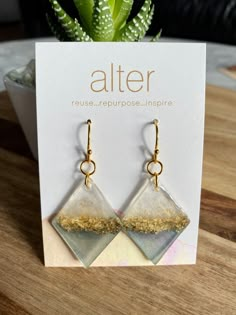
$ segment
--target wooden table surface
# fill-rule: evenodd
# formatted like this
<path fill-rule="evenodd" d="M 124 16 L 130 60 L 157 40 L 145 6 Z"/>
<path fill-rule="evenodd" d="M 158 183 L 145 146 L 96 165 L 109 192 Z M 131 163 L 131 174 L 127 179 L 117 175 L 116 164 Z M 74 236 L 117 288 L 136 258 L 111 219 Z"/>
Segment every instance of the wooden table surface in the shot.
<path fill-rule="evenodd" d="M 6 92 L 0 93 L 0 314 L 94 314 L 159 314 L 202 314 L 206 315 L 219 314 L 231 315 L 236 313 L 236 155 L 236 92 L 208 85 L 207 90 L 206 121 L 203 182 L 199 240 L 197 265 L 185 266 L 95 268 L 88 269 L 78 268 L 45 268 L 43 264 L 38 173 L 37 163 L 33 159 L 18 123 Z"/>

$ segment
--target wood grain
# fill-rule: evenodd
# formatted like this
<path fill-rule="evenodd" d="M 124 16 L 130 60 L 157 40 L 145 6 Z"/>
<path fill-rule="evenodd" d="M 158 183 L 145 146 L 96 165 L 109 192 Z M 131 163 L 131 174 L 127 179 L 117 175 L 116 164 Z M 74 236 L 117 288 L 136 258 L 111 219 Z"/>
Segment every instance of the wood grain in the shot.
<path fill-rule="evenodd" d="M 38 172 L 38 165 L 28 153 L 24 135 L 20 132 L 6 93 L 0 94 L 0 245 L 0 314 L 87 314 L 115 314 L 174 314 L 185 315 L 189 314 L 208 315 L 220 314 L 231 315 L 236 314 L 235 298 L 236 294 L 236 257 L 235 214 L 236 210 L 235 189 L 235 133 L 236 125 L 233 116 L 235 112 L 233 105 L 236 101 L 236 93 L 209 86 L 207 91 L 206 129 L 203 182 L 200 225 L 204 230 L 200 230 L 197 265 L 189 266 L 95 268 L 86 270 L 82 268 L 44 268 L 43 263 Z"/>
<path fill-rule="evenodd" d="M 206 107 L 205 130 L 204 155 L 203 172 L 203 188 L 231 198 L 236 198 L 236 171 L 235 173 L 236 164 L 236 92 L 217 87 L 211 86 L 207 86 L 206 95 Z"/>
<path fill-rule="evenodd" d="M 202 189 L 201 202 L 200 223 L 200 227 L 205 230 L 227 239 L 236 242 L 236 200 L 214 193 L 204 189 Z"/>
<path fill-rule="evenodd" d="M 12 105 L 9 98 L 8 93 L 5 91 L 0 93 L 0 118 L 5 120 L 14 122 L 18 124 L 18 120 Z"/>
<path fill-rule="evenodd" d="M 0 134 L 5 136 L 0 137 L 0 148 L 3 148 L 9 151 L 11 151 L 23 156 L 29 157 L 31 159 L 33 158 L 32 154 L 28 145 L 26 141 L 25 137 L 21 128 L 18 124 L 0 118 Z"/>
<path fill-rule="evenodd" d="M 0 272 L 0 287 L 4 295 L 30 313 L 35 314 L 114 314 L 210 314 L 235 314 L 236 308 L 234 301 L 235 293 L 235 282 L 236 244 L 207 232 L 200 230 L 198 261 L 196 266 L 157 267 L 115 268 L 96 268 L 87 270 L 74 268 L 44 268 L 37 257 L 31 243 L 19 236 L 13 227 L 1 232 L 1 239 L 6 244 L 0 260 L 1 267 Z M 35 239 L 35 234 L 32 230 L 31 237 L 40 242 L 39 234 Z M 16 314 L 12 312 L 7 314 Z"/>
<path fill-rule="evenodd" d="M 20 305 L 16 303 L 12 300 L 10 299 L 6 296 L 0 293 L 0 307 L 1 315 L 13 314 L 24 315 L 30 314 L 30 313 L 23 309 Z"/>

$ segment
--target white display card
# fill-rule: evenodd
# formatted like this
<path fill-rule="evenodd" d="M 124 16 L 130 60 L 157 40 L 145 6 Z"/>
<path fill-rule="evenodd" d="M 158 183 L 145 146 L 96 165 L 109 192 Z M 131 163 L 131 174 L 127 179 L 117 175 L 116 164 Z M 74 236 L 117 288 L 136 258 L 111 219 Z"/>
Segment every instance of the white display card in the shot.
<path fill-rule="evenodd" d="M 150 178 L 146 173 L 146 162 L 152 158 L 155 141 L 155 129 L 152 123 L 155 118 L 159 120 L 159 153 L 158 158 L 163 164 L 163 171 L 158 180 L 190 219 L 190 223 L 162 256 L 156 265 L 194 264 L 196 260 L 200 203 L 204 129 L 205 91 L 205 70 L 206 48 L 205 44 L 165 43 L 36 43 L 37 113 L 41 204 L 45 262 L 45 266 L 83 266 L 51 224 L 52 217 L 60 210 L 75 186 L 85 179 L 78 167 L 84 158 L 87 148 L 87 120 L 91 118 L 91 139 L 92 157 L 97 167 L 92 179 L 117 213 L 121 213 L 131 201 L 144 177 Z M 152 261 L 148 260 L 128 235 L 121 231 L 116 236 L 94 261 L 91 266 L 122 266 L 153 265 Z"/>

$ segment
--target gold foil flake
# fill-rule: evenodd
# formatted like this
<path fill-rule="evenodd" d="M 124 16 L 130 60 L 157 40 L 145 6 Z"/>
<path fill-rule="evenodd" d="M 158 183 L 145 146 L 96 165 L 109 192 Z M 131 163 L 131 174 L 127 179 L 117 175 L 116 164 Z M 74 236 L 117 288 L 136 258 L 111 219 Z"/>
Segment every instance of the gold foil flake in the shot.
<path fill-rule="evenodd" d="M 58 219 L 58 224 L 65 230 L 69 232 L 70 231 L 81 231 L 94 232 L 98 234 L 115 233 L 119 232 L 121 228 L 120 221 L 118 218 L 104 218 L 85 216 L 80 216 L 74 217 L 63 215 L 59 215 L 57 221 Z"/>
<path fill-rule="evenodd" d="M 117 218 L 103 218 L 84 216 L 73 217 L 64 215 L 60 215 L 57 220 L 59 225 L 65 230 L 69 232 L 72 231 L 85 231 L 94 232 L 98 234 L 116 233 L 123 229 L 127 231 L 132 231 L 144 233 L 157 233 L 163 231 L 171 231 L 169 230 L 179 231 L 183 230 L 190 222 L 187 216 L 183 213 L 178 214 L 174 214 L 169 210 L 167 210 L 168 215 L 164 217 L 153 218 L 137 217 L 131 217 L 125 218 L 121 221 Z"/>
<path fill-rule="evenodd" d="M 188 218 L 185 214 L 179 213 L 181 214 L 176 214 L 171 216 L 169 215 L 166 217 L 152 218 L 136 217 L 132 217 L 124 218 L 122 221 L 122 225 L 125 230 L 146 233 L 158 233 L 162 231 L 168 231 L 173 230 L 177 232 L 183 230 L 189 223 L 190 222 Z"/>

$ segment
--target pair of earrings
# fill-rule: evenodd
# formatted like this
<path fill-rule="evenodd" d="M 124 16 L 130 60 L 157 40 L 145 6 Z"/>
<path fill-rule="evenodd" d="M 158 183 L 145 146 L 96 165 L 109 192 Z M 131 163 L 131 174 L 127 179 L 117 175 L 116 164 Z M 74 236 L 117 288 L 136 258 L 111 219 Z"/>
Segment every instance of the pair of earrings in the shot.
<path fill-rule="evenodd" d="M 174 201 L 167 191 L 158 184 L 158 176 L 163 172 L 163 165 L 158 159 L 158 122 L 155 118 L 154 123 L 156 134 L 154 153 L 151 159 L 147 164 L 146 169 L 151 178 L 146 179 L 143 185 L 125 210 L 118 216 L 94 182 L 92 181 L 91 176 L 96 172 L 96 163 L 92 160 L 91 139 L 91 120 L 87 120 L 88 128 L 88 135 L 87 152 L 85 160 L 80 165 L 80 169 L 85 178 L 83 182 L 79 184 L 60 211 L 56 215 L 52 220 L 52 224 L 56 230 L 78 259 L 82 262 L 85 267 L 89 267 L 92 263 L 113 239 L 118 233 L 122 231 L 126 233 L 143 253 L 147 259 L 151 260 L 155 264 L 158 262 L 172 244 L 187 226 L 190 221 L 188 217 L 178 205 Z M 157 164 L 160 166 L 158 171 L 152 170 Z"/>

